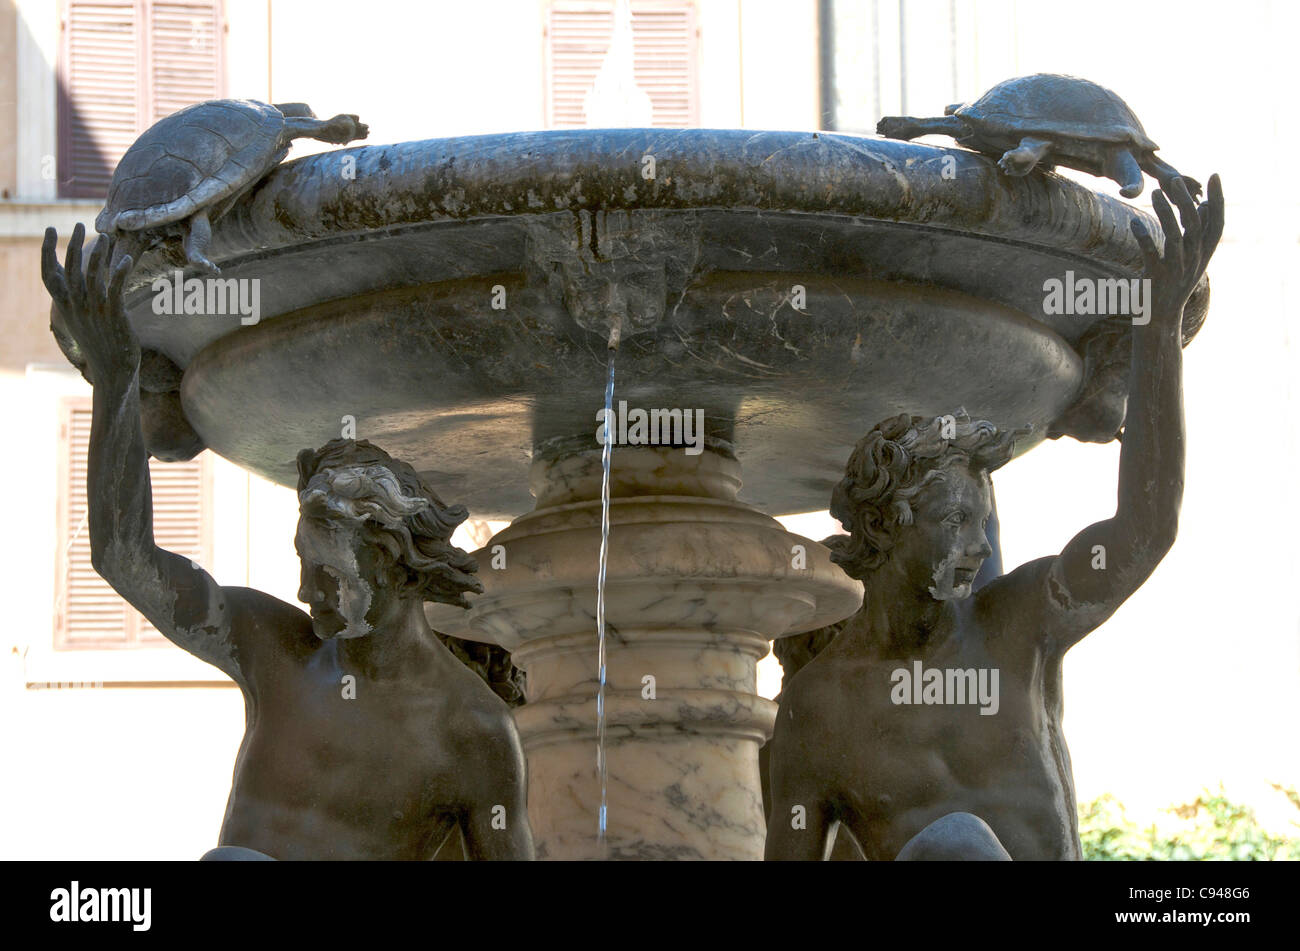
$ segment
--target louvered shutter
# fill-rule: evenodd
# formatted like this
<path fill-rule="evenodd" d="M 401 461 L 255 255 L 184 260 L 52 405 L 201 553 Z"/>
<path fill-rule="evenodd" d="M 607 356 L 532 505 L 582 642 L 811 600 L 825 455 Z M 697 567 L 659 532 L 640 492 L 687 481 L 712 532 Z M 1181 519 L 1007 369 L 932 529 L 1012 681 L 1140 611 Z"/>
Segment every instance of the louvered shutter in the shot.
<path fill-rule="evenodd" d="M 59 192 L 61 197 L 103 198 L 118 161 L 133 141 L 156 120 L 193 103 L 223 95 L 220 2 L 208 0 L 65 0 L 59 83 Z"/>
<path fill-rule="evenodd" d="M 146 126 L 191 104 L 220 96 L 220 52 L 218 11 L 212 2 L 158 2 L 149 3 L 148 57 L 150 68 L 148 97 L 144 100 L 151 104 Z"/>
<path fill-rule="evenodd" d="M 660 127 L 689 127 L 698 124 L 697 46 L 693 4 L 688 2 L 635 2 L 631 3 L 633 40 L 634 74 L 637 83 L 649 96 L 653 106 L 653 125 Z M 550 6 L 548 21 L 548 120 L 551 128 L 585 127 L 584 102 L 610 45 L 613 27 L 613 4 L 557 1 Z"/>
<path fill-rule="evenodd" d="M 557 4 L 551 7 L 549 22 L 550 81 L 550 126 L 556 128 L 585 126 L 584 97 L 593 84 L 612 35 L 612 7 L 594 10 L 589 6 L 574 8 Z"/>
<path fill-rule="evenodd" d="M 62 470 L 59 536 L 60 543 L 56 592 L 55 646 L 62 648 L 92 648 L 154 646 L 167 642 L 141 615 L 123 601 L 94 570 L 91 564 L 87 519 L 87 457 L 92 413 L 88 399 L 66 401 L 61 426 Z M 186 463 L 166 464 L 151 460 L 155 541 L 161 547 L 204 564 L 210 555 L 207 476 L 204 455 Z"/>
<path fill-rule="evenodd" d="M 632 17 L 636 82 L 650 96 L 653 106 L 653 121 L 655 126 L 675 128 L 689 127 L 698 124 L 694 17 L 690 4 L 675 4 L 670 6 L 632 7 Z"/>
<path fill-rule="evenodd" d="M 63 37 L 63 57 L 60 81 L 60 194 L 64 197 L 102 197 L 106 192 L 114 166 L 139 133 L 138 95 L 141 55 L 137 32 L 136 2 L 130 0 L 68 0 Z"/>

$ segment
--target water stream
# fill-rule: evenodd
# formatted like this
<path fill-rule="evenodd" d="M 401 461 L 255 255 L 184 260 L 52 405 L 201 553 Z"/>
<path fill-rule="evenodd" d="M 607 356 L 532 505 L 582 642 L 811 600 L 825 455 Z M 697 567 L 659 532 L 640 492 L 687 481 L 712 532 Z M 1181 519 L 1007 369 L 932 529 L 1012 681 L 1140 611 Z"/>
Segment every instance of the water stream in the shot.
<path fill-rule="evenodd" d="M 598 849 L 602 858 L 607 858 L 607 776 L 605 695 L 607 679 L 605 592 L 610 526 L 610 482 L 613 436 L 611 429 L 615 372 L 616 340 L 615 336 L 608 351 L 608 365 L 605 395 L 605 411 L 606 429 L 602 453 L 601 526 L 601 540 L 598 563 L 596 614 L 598 641 L 597 741 L 597 768 L 600 790 L 598 821 Z"/>

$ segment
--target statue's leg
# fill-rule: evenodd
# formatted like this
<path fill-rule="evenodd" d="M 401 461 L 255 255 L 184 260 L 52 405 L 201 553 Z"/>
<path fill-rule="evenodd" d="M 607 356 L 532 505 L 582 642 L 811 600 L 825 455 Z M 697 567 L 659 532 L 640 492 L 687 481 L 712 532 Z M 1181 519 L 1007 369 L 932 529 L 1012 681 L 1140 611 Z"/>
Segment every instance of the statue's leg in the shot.
<path fill-rule="evenodd" d="M 1048 156 L 1052 148 L 1052 143 L 1048 140 L 1027 136 L 1021 139 L 1018 147 L 1004 153 L 998 163 L 1003 172 L 1014 177 L 1020 177 L 1026 175 Z"/>
<path fill-rule="evenodd" d="M 894 117 L 885 117 L 879 120 L 876 130 L 878 134 L 894 139 L 907 140 L 929 134 L 945 135 L 957 138 L 966 134 L 968 127 L 964 119 L 958 116 L 945 116 L 932 118 Z"/>
<path fill-rule="evenodd" d="M 433 861 L 468 861 L 464 838 L 458 823 L 453 823 L 450 828 L 442 843 L 435 851 Z"/>
<path fill-rule="evenodd" d="M 865 857 L 856 837 L 852 831 L 842 820 L 833 831 L 834 838 L 827 861 L 864 861 Z"/>
<path fill-rule="evenodd" d="M 220 273 L 220 269 L 207 258 L 206 254 L 211 238 L 211 225 L 206 210 L 200 210 L 190 219 L 188 232 L 185 242 L 185 251 L 188 264 L 202 271 L 215 275 Z"/>
<path fill-rule="evenodd" d="M 244 847 L 234 846 L 220 846 L 210 850 L 201 857 L 199 861 L 276 861 L 273 857 L 259 851 Z"/>
<path fill-rule="evenodd" d="M 356 115 L 341 114 L 327 120 L 298 116 L 285 117 L 285 139 L 300 138 L 311 138 L 334 144 L 345 144 L 354 140 L 367 138 L 368 126 L 360 121 Z"/>
<path fill-rule="evenodd" d="M 896 861 L 1010 861 L 1011 857 L 992 830 L 982 819 L 969 813 L 955 812 L 944 816 L 929 824 L 905 844 L 896 857 Z"/>
<path fill-rule="evenodd" d="M 1132 198 L 1141 194 L 1144 188 L 1144 182 L 1140 166 L 1132 154 L 1128 149 L 1118 148 L 1112 152 L 1109 160 L 1106 175 L 1121 185 L 1121 195 L 1126 198 Z"/>
<path fill-rule="evenodd" d="M 1202 190 L 1201 183 L 1193 178 L 1180 174 L 1178 170 L 1159 159 L 1153 154 L 1147 154 L 1139 162 L 1140 167 L 1159 182 L 1162 189 L 1168 194 L 1174 178 L 1182 177 L 1185 185 L 1193 198 L 1197 198 Z"/>

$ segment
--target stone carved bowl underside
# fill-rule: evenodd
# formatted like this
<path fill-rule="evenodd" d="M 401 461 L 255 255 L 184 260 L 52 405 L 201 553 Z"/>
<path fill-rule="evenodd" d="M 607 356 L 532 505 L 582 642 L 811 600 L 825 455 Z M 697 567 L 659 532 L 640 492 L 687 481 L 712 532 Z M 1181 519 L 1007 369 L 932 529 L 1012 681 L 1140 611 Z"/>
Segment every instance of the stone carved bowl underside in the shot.
<path fill-rule="evenodd" d="M 165 353 L 185 371 L 180 395 L 188 420 L 214 451 L 276 482 L 293 485 L 295 454 L 339 436 L 343 417 L 355 417 L 357 433 L 414 465 L 445 498 L 481 517 L 513 517 L 531 508 L 527 480 L 529 457 L 595 447 L 596 411 L 602 404 L 610 314 L 623 321 L 616 396 L 630 407 L 703 409 L 709 443 L 742 461 L 745 500 L 775 514 L 824 508 L 855 441 L 876 422 L 896 413 L 941 414 L 962 410 L 1002 426 L 1034 428 L 1021 450 L 1034 446 L 1081 388 L 1082 363 L 1072 346 L 1097 317 L 1043 315 L 1043 281 L 1051 277 L 1136 277 L 1141 263 L 1128 223 L 1141 212 L 1050 174 L 1009 180 L 986 158 L 960 150 L 828 134 L 693 130 L 586 130 L 475 137 L 356 148 L 315 155 L 283 165 L 216 224 L 210 254 L 229 278 L 259 281 L 260 322 L 243 326 L 238 315 L 155 315 L 151 281 L 172 269 L 161 253 L 147 255 L 133 276 L 127 307 L 144 346 Z"/>

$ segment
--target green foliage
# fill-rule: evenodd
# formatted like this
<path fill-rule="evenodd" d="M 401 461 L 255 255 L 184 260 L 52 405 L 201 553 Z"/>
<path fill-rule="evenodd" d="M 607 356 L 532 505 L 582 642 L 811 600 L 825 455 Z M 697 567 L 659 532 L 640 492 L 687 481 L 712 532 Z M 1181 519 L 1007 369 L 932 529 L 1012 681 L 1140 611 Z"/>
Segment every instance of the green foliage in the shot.
<path fill-rule="evenodd" d="M 1205 789 L 1194 801 L 1165 810 L 1186 821 L 1187 827 L 1173 834 L 1159 832 L 1154 824 L 1142 831 L 1129 819 L 1122 804 L 1109 793 L 1079 806 L 1080 836 L 1085 860 L 1232 860 L 1245 861 L 1300 860 L 1300 823 L 1296 823 L 1297 834 L 1290 837 L 1275 835 L 1260 826 L 1252 808 L 1228 800 L 1221 786 L 1217 794 Z M 1293 789 L 1274 785 L 1300 811 L 1300 793 Z"/>

